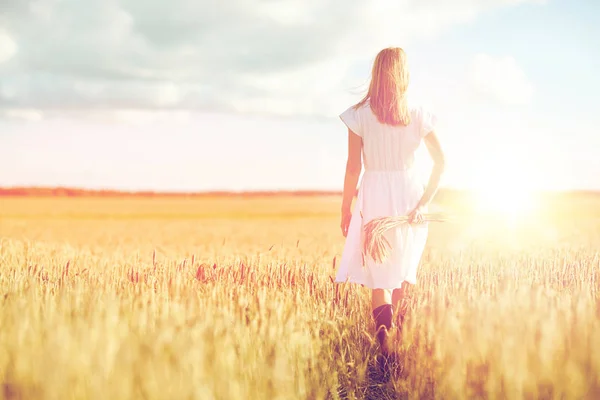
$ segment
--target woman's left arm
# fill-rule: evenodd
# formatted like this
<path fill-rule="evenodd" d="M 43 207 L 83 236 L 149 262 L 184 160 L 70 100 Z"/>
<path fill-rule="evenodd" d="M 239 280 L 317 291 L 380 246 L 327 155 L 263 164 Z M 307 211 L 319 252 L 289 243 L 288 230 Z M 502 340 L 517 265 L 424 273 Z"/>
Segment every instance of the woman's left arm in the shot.
<path fill-rule="evenodd" d="M 416 222 L 418 223 L 423 221 L 422 209 L 428 206 L 437 192 L 441 179 L 443 173 L 445 169 L 445 156 L 436 133 L 432 130 L 424 139 L 425 144 L 434 163 L 434 165 L 426 188 L 421 198 L 416 207 L 409 215 L 409 222 L 412 223 Z"/>
<path fill-rule="evenodd" d="M 341 210 L 341 227 L 344 237 L 346 237 L 351 218 L 351 208 L 352 200 L 355 194 L 362 167 L 362 161 L 361 157 L 362 147 L 362 138 L 351 130 L 348 128 L 348 155 L 345 174 L 342 205 Z"/>

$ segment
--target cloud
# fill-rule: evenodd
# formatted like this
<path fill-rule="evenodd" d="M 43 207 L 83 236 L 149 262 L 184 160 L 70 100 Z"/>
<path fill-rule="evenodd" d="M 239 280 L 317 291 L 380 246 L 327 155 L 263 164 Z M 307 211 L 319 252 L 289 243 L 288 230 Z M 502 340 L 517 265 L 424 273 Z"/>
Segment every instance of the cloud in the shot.
<path fill-rule="evenodd" d="M 453 25 L 473 19 L 481 12 L 527 0 L 461 0 L 452 4 L 439 0 L 412 0 L 403 2 L 348 0 L 344 1 L 296 0 L 113 0 L 90 2 L 75 0 L 3 0 L 0 24 L 6 31 L 0 34 L 0 108 L 47 109 L 82 109 L 105 110 L 141 108 L 202 109 L 269 113 L 281 115 L 323 115 L 339 109 L 349 98 L 348 89 L 357 85 L 352 70 L 370 60 L 382 46 L 404 45 L 419 37 L 434 35 Z"/>
<path fill-rule="evenodd" d="M 43 118 L 43 114 L 39 110 L 31 109 L 14 109 L 10 108 L 8 109 L 0 110 L 0 117 L 2 116 L 8 119 L 19 120 L 34 121 L 38 121 Z"/>
<path fill-rule="evenodd" d="M 532 99 L 534 91 L 533 85 L 530 83 L 525 74 L 519 66 L 514 58 L 508 56 L 504 57 L 494 57 L 487 54 L 479 54 L 471 61 L 470 72 L 471 82 L 473 90 L 478 94 L 495 101 L 510 105 L 525 105 L 530 103 Z"/>
<path fill-rule="evenodd" d="M 15 55 L 17 51 L 17 46 L 13 39 L 4 32 L 0 31 L 0 64 L 1 64 L 7 61 Z"/>

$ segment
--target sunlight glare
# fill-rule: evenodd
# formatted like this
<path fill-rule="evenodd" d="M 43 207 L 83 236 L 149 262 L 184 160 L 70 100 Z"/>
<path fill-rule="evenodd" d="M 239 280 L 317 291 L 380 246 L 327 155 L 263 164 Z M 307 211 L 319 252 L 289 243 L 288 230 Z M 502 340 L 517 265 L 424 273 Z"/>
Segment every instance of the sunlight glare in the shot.
<path fill-rule="evenodd" d="M 536 207 L 535 195 L 528 182 L 523 176 L 519 177 L 517 171 L 511 171 L 515 173 L 507 173 L 506 170 L 503 175 L 482 181 L 476 186 L 475 195 L 475 211 L 480 213 L 491 214 L 501 217 L 510 218 L 529 216 L 535 211 Z"/>
<path fill-rule="evenodd" d="M 478 190 L 476 195 L 477 199 L 477 207 L 479 211 L 497 213 L 506 216 L 513 216 L 527 214 L 533 210 L 533 197 L 531 192 L 517 188 L 494 187 L 484 188 Z"/>

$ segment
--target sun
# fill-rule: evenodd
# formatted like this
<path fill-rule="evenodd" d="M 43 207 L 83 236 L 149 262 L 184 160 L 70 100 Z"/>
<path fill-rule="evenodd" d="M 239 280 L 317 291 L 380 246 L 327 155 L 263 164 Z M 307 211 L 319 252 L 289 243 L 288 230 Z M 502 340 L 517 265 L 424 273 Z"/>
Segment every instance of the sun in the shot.
<path fill-rule="evenodd" d="M 501 217 L 515 218 L 516 217 L 525 217 L 532 214 L 536 208 L 536 199 L 535 192 L 531 187 L 528 181 L 523 175 L 519 175 L 519 171 L 511 171 L 512 173 L 506 170 L 502 173 L 497 175 L 489 174 L 486 179 L 479 182 L 474 189 L 475 205 L 475 211 L 481 213 L 492 214 Z"/>
<path fill-rule="evenodd" d="M 511 217 L 524 215 L 530 213 L 534 208 L 534 197 L 532 192 L 518 187 L 487 187 L 476 190 L 476 207 L 478 211 L 492 213 Z"/>

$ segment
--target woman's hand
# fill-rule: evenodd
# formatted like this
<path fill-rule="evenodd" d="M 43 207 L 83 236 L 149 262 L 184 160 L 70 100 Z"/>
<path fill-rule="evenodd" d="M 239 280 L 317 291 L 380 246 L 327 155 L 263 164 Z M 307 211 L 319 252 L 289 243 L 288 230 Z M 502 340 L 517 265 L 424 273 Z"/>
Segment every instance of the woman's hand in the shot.
<path fill-rule="evenodd" d="M 350 223 L 352 215 L 350 209 L 342 209 L 341 221 L 341 225 L 340 226 L 344 237 L 347 237 L 348 230 Z"/>
<path fill-rule="evenodd" d="M 419 205 L 408 215 L 410 225 L 411 224 L 419 224 L 424 222 L 423 211 L 424 211 L 424 207 Z"/>

